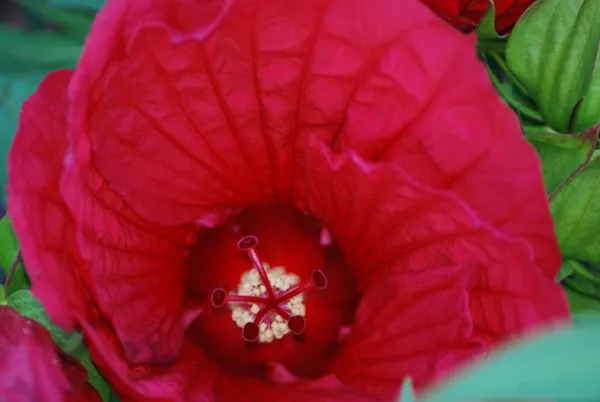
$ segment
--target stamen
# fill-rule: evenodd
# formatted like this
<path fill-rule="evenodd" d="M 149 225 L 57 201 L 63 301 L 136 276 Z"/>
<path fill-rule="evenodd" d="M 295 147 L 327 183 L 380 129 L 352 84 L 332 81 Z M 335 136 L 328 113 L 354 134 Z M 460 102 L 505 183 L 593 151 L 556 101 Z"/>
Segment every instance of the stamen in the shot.
<path fill-rule="evenodd" d="M 303 305 L 301 310 L 294 306 L 292 299 L 312 289 L 325 289 L 327 285 L 327 278 L 322 270 L 314 270 L 310 279 L 302 283 L 290 286 L 294 283 L 287 278 L 284 285 L 276 281 L 277 287 L 272 285 L 266 270 L 258 256 L 255 249 L 258 244 L 258 239 L 254 236 L 247 236 L 238 241 L 238 248 L 247 253 L 250 260 L 260 279 L 262 286 L 257 285 L 252 288 L 254 293 L 244 294 L 226 293 L 225 289 L 221 288 L 214 289 L 211 295 L 211 303 L 216 309 L 228 303 L 246 304 L 243 312 L 234 310 L 234 317 L 248 317 L 242 328 L 242 338 L 249 342 L 255 342 L 260 338 L 263 342 L 262 331 L 270 331 L 266 337 L 268 343 L 274 336 L 279 339 L 285 332 L 281 333 L 281 325 L 287 324 L 288 330 L 295 334 L 301 334 L 306 326 Z"/>
<path fill-rule="evenodd" d="M 238 244 L 239 249 L 247 252 L 250 259 L 254 267 L 258 272 L 260 276 L 261 280 L 263 284 L 266 288 L 269 298 L 274 298 L 275 296 L 269 280 L 263 266 L 254 249 L 258 243 L 258 238 L 254 236 L 246 236 L 239 241 Z"/>
<path fill-rule="evenodd" d="M 267 303 L 268 299 L 257 297 L 241 295 L 226 295 L 224 288 L 217 288 L 212 291 L 211 297 L 211 301 L 214 307 L 218 308 L 222 307 L 226 303 L 235 302 L 244 303 L 248 303 L 263 304 Z"/>

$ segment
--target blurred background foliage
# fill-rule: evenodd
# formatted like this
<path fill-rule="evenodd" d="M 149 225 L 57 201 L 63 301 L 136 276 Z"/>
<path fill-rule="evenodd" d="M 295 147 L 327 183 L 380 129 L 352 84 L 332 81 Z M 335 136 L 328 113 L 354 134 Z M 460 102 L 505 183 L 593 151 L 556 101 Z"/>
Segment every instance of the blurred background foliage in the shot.
<path fill-rule="evenodd" d="M 96 12 L 102 7 L 104 0 L 0 0 L 0 217 L 4 216 L 6 209 L 6 194 L 5 187 L 7 179 L 6 157 L 17 128 L 20 109 L 22 104 L 37 87 L 45 75 L 51 70 L 75 67 L 87 34 Z M 4 220 L 0 224 L 0 255 L 0 278 L 0 284 L 4 282 L 6 273 L 16 250 L 14 237 L 8 221 Z M 18 283 L 27 284 L 24 271 L 20 269 L 16 276 L 23 278 Z"/>
<path fill-rule="evenodd" d="M 6 207 L 6 198 L 5 187 L 7 174 L 6 169 L 6 156 L 17 126 L 19 111 L 22 103 L 37 87 L 42 78 L 51 70 L 74 67 L 77 61 L 91 23 L 97 10 L 102 6 L 104 0 L 1 0 L 0 5 L 0 216 Z"/>

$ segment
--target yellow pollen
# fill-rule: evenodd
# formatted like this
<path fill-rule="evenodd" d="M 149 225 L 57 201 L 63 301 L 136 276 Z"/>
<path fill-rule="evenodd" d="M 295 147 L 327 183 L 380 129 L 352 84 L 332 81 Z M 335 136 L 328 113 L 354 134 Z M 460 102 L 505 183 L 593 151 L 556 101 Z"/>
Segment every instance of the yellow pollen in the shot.
<path fill-rule="evenodd" d="M 259 333 L 258 342 L 263 343 L 269 343 L 282 338 L 286 335 L 291 332 L 286 322 L 275 311 L 269 311 L 259 325 Z M 300 277 L 294 274 L 286 272 L 284 266 L 279 266 L 272 268 L 266 263 L 262 263 L 268 279 L 276 295 L 282 294 L 289 289 L 300 282 Z M 233 295 L 267 297 L 267 292 L 266 288 L 262 283 L 259 275 L 257 269 L 252 269 L 242 274 L 238 288 L 229 294 Z M 232 313 L 232 319 L 238 327 L 243 328 L 246 323 L 253 322 L 256 315 L 260 310 L 261 306 L 257 304 L 247 303 L 229 303 Z M 302 293 L 279 305 L 281 308 L 288 311 L 293 316 L 297 315 L 305 316 L 306 312 L 306 308 L 303 302 L 304 298 Z"/>

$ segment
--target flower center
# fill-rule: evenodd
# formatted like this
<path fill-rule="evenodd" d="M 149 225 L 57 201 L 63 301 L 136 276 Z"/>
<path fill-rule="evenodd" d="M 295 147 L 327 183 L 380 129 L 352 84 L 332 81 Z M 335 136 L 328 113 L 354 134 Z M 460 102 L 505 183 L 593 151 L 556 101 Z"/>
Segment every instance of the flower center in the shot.
<path fill-rule="evenodd" d="M 213 229 L 201 229 L 197 242 L 185 264 L 186 303 L 203 306 L 202 313 L 187 327 L 187 336 L 223 369 L 236 374 L 271 378 L 267 373 L 277 363 L 296 375 L 303 377 L 317 377 L 328 372 L 340 346 L 340 334 L 352 325 L 354 312 L 360 296 L 356 286 L 356 280 L 335 240 L 323 235 L 323 224 L 312 216 L 285 205 L 263 205 L 250 208 L 230 217 L 223 225 Z"/>
<path fill-rule="evenodd" d="M 327 285 L 327 278 L 321 270 L 312 271 L 311 279 L 299 284 L 299 276 L 292 274 L 286 274 L 283 266 L 272 269 L 258 257 L 256 250 L 258 243 L 258 238 L 254 236 L 247 236 L 238 241 L 238 248 L 246 252 L 253 266 L 253 270 L 244 272 L 237 290 L 227 294 L 224 288 L 216 288 L 211 295 L 211 301 L 214 307 L 222 307 L 228 302 L 232 309 L 232 318 L 242 330 L 242 338 L 249 342 L 271 342 L 275 339 L 280 339 L 288 333 L 301 334 L 306 327 L 305 310 L 302 294 L 313 289 L 325 289 Z"/>

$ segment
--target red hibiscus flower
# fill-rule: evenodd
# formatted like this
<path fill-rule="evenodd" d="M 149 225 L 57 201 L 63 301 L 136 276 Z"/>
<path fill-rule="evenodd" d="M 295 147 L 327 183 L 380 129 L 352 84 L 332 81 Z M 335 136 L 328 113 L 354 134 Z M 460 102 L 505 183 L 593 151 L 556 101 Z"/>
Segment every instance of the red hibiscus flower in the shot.
<path fill-rule="evenodd" d="M 426 4 L 436 13 L 457 28 L 464 32 L 470 32 L 477 28 L 491 5 L 491 0 L 421 0 Z M 500 34 L 505 34 L 509 32 L 521 16 L 536 0 L 494 0 L 496 16 L 496 31 Z"/>
<path fill-rule="evenodd" d="M 520 134 L 517 119 L 496 95 L 474 51 L 474 38 L 456 32 L 417 0 L 280 0 L 196 1 L 152 0 L 131 2 L 109 1 L 96 20 L 77 70 L 52 73 L 23 107 L 20 125 L 9 159 L 9 208 L 35 292 L 55 321 L 66 327 L 83 326 L 94 360 L 124 401 L 194 401 L 328 401 L 394 397 L 404 376 L 411 376 L 420 388 L 505 340 L 554 321 L 568 319 L 568 308 L 559 286 L 552 282 L 561 262 L 535 152 Z"/>
<path fill-rule="evenodd" d="M 87 382 L 87 373 L 81 364 L 55 346 L 49 332 L 37 322 L 21 316 L 12 308 L 5 306 L 0 306 L 0 400 L 14 402 L 33 402 L 37 401 L 58 402 L 101 402 L 100 398 L 96 392 Z"/>

